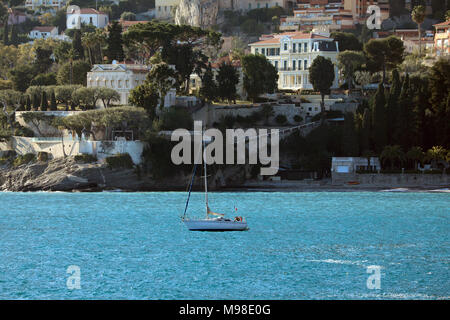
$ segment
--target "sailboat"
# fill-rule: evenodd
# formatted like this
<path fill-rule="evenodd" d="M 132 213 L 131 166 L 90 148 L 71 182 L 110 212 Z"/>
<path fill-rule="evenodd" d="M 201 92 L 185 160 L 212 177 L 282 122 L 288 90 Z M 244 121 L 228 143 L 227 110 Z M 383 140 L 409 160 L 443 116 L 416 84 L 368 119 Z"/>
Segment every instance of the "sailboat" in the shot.
<path fill-rule="evenodd" d="M 218 231 L 245 231 L 249 229 L 245 218 L 238 216 L 233 219 L 225 218 L 224 214 L 214 212 L 210 210 L 208 200 L 208 187 L 207 174 L 206 155 L 203 156 L 204 174 L 204 181 L 205 203 L 206 215 L 204 219 L 191 219 L 186 217 L 186 214 L 189 202 L 196 171 L 198 165 L 194 165 L 193 174 L 190 183 L 188 196 L 182 220 L 186 226 L 191 231 L 211 231 L 209 232 Z M 203 139 L 203 148 L 205 151 L 205 142 Z"/>

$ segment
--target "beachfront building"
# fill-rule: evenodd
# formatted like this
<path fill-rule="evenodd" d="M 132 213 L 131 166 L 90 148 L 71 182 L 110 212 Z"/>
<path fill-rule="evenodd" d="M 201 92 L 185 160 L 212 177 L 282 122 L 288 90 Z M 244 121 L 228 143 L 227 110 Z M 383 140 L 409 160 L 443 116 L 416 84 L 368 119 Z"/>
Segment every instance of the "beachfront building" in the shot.
<path fill-rule="evenodd" d="M 72 29 L 79 28 L 82 24 L 88 25 L 92 25 L 98 28 L 103 28 L 107 26 L 109 22 L 109 18 L 108 14 L 99 11 L 95 9 L 89 8 L 82 8 L 78 13 L 74 10 L 70 13 L 67 14 L 67 19 L 66 21 L 67 29 Z"/>
<path fill-rule="evenodd" d="M 150 66 L 138 64 L 124 64 L 114 63 L 112 64 L 102 64 L 94 65 L 90 72 L 87 75 L 87 87 L 93 88 L 98 87 L 104 87 L 113 89 L 119 93 L 120 97 L 120 101 L 116 103 L 127 106 L 130 93 L 131 90 L 144 83 L 151 68 Z M 174 89 L 169 92 L 165 98 L 165 106 L 169 107 L 176 104 L 176 90 Z"/>
<path fill-rule="evenodd" d="M 309 81 L 309 67 L 317 56 L 323 56 L 330 59 L 335 65 L 335 80 L 332 88 L 338 88 L 338 79 L 337 56 L 339 52 L 338 42 L 336 42 L 325 33 L 314 32 L 287 32 L 279 34 L 263 35 L 258 42 L 250 44 L 252 54 L 263 54 L 273 64 L 278 71 L 279 78 L 277 87 L 281 90 L 296 90 L 303 89 L 312 90 L 313 86 Z"/>
<path fill-rule="evenodd" d="M 435 51 L 437 56 L 441 56 L 450 55 L 450 45 L 449 41 L 450 37 L 450 20 L 447 21 L 439 24 L 434 25 L 434 26 L 436 30 L 434 41 Z"/>
<path fill-rule="evenodd" d="M 362 171 L 378 172 L 382 168 L 378 157 L 370 157 L 370 164 L 367 157 L 332 157 L 332 167 L 331 169 L 332 173 L 342 173 L 347 174 L 356 173 Z"/>

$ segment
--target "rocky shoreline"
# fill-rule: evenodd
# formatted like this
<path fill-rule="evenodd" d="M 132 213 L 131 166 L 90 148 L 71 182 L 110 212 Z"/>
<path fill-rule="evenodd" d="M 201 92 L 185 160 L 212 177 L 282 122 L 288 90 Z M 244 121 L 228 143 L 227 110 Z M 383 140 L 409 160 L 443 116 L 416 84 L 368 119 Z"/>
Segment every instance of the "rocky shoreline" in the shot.
<path fill-rule="evenodd" d="M 113 191 L 138 192 L 153 191 L 186 191 L 186 187 L 190 180 L 190 176 L 181 174 L 161 180 L 155 180 L 149 175 L 143 174 L 134 169 L 112 169 L 103 163 L 91 163 L 87 164 L 76 162 L 73 157 L 50 160 L 45 162 L 39 161 L 15 167 L 4 165 L 0 168 L 0 191 L 23 192 L 50 191 L 73 192 L 90 192 Z M 246 180 L 244 170 L 229 166 L 225 171 L 219 170 L 209 178 L 209 187 L 211 191 L 232 191 L 301 192 L 337 192 L 370 191 L 425 192 L 449 192 L 450 185 L 422 186 L 382 185 L 367 184 L 353 185 L 332 185 L 330 178 L 318 181 L 264 181 Z M 193 190 L 203 190 L 202 184 L 199 179 L 194 186 Z"/>

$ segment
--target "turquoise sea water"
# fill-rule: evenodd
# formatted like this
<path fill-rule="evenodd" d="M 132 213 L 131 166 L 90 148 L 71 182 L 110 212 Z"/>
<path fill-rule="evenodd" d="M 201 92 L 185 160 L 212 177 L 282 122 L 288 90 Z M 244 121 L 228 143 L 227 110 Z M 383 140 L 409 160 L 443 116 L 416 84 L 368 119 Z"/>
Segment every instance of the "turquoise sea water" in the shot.
<path fill-rule="evenodd" d="M 163 192 L 155 193 L 0 193 L 0 299 L 450 299 L 450 195 L 430 193 L 346 192 L 279 193 L 251 192 L 210 194 L 212 210 L 234 214 L 234 204 L 238 209 L 238 214 L 246 217 L 250 227 L 249 232 L 219 233 L 188 232 L 179 218 L 184 208 L 186 193 Z M 72 265 L 80 266 L 81 274 L 81 290 L 69 290 L 66 285 L 67 268 Z M 367 266 L 381 266 L 381 289 L 367 289 Z M 193 193 L 189 213 L 204 214 L 203 193 Z"/>

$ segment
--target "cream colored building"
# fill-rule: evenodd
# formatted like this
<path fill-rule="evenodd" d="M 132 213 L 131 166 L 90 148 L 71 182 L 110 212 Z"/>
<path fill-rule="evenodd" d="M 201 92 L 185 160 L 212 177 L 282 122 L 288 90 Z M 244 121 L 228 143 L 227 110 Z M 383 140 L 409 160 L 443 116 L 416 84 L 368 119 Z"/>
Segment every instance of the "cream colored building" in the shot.
<path fill-rule="evenodd" d="M 132 64 L 103 64 L 101 65 L 94 65 L 91 71 L 87 75 L 87 87 L 93 88 L 98 87 L 104 87 L 113 89 L 119 93 L 120 97 L 119 105 L 128 105 L 128 102 L 131 90 L 144 83 L 151 67 L 146 65 Z M 165 98 L 165 107 L 169 107 L 175 105 L 176 101 L 176 90 L 172 88 Z M 103 106 L 100 102 L 99 106 Z"/>
<path fill-rule="evenodd" d="M 167 19 L 172 19 L 174 16 L 176 8 L 179 4 L 181 0 L 155 0 L 155 17 L 158 19 L 166 20 Z"/>
<path fill-rule="evenodd" d="M 25 3 L 25 7 L 34 10 L 40 7 L 49 7 L 55 9 L 60 9 L 65 6 L 67 1 L 65 0 L 26 0 Z"/>
<path fill-rule="evenodd" d="M 316 57 L 321 56 L 331 59 L 335 67 L 335 79 L 332 88 L 338 87 L 338 79 L 337 56 L 339 52 L 339 44 L 329 37 L 329 34 L 320 33 L 314 32 L 288 32 L 266 36 L 263 36 L 260 41 L 250 44 L 252 54 L 263 54 L 273 64 L 278 71 L 279 78 L 277 87 L 281 90 L 297 90 L 301 89 L 312 90 L 313 86 L 309 81 L 309 68 Z"/>

